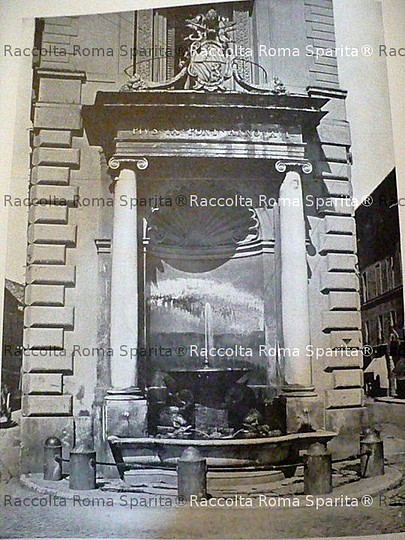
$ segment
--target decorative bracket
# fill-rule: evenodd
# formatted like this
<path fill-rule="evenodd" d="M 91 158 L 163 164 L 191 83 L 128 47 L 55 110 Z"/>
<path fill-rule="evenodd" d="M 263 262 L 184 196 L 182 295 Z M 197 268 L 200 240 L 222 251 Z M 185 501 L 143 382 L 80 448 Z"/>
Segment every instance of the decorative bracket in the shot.
<path fill-rule="evenodd" d="M 304 174 L 309 174 L 313 171 L 313 167 L 310 161 L 294 161 L 278 160 L 275 164 L 275 168 L 277 172 L 282 173 L 286 172 L 287 168 L 293 168 L 291 169 L 300 168 Z"/>
<path fill-rule="evenodd" d="M 109 168 L 113 170 L 117 170 L 127 163 L 131 164 L 135 164 L 139 170 L 143 170 L 147 169 L 149 165 L 149 161 L 146 157 L 136 158 L 113 156 L 108 163 Z"/>

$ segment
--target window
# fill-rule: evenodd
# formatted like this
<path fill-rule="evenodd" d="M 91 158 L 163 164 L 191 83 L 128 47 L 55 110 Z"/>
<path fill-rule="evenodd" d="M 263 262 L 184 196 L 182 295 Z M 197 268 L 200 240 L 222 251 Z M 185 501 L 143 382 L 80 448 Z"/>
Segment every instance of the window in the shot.
<path fill-rule="evenodd" d="M 397 319 L 397 315 L 395 310 L 390 310 L 389 319 L 389 323 L 391 327 L 396 327 Z"/>
<path fill-rule="evenodd" d="M 367 273 L 365 272 L 363 272 L 361 277 L 362 289 L 362 296 L 363 302 L 367 302 L 368 298 L 368 290 Z"/>
<path fill-rule="evenodd" d="M 369 321 L 365 321 L 363 327 L 363 336 L 364 344 L 370 344 L 370 328 Z"/>
<path fill-rule="evenodd" d="M 383 316 L 381 315 L 379 315 L 377 321 L 377 344 L 383 344 L 384 342 L 384 327 Z"/>
<path fill-rule="evenodd" d="M 376 263 L 374 268 L 375 272 L 375 280 L 376 296 L 380 296 L 381 295 L 383 291 L 382 282 L 382 278 L 381 263 L 379 262 L 377 263 Z"/>

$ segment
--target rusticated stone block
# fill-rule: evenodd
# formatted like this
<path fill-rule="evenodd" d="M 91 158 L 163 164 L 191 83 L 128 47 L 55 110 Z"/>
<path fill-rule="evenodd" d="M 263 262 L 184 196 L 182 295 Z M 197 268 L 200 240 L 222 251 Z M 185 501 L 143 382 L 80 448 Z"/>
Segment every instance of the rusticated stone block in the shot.
<path fill-rule="evenodd" d="M 57 205 L 35 205 L 30 207 L 29 215 L 29 219 L 30 223 L 47 224 L 67 224 L 68 220 L 68 210 L 67 206 Z"/>
<path fill-rule="evenodd" d="M 343 331 L 332 331 L 330 335 L 330 348 L 338 348 L 347 347 L 354 348 L 361 347 L 362 345 L 361 335 L 360 331 L 350 331 L 347 330 Z"/>
<path fill-rule="evenodd" d="M 41 185 L 39 186 L 35 186 L 31 188 L 30 197 L 32 202 L 43 205 L 49 204 L 50 205 L 61 205 L 74 206 L 78 196 L 78 187 L 73 187 Z"/>
<path fill-rule="evenodd" d="M 48 351 L 44 350 L 24 350 L 23 361 L 23 371 L 29 373 L 41 372 L 52 373 L 60 373 L 73 374 L 73 355 L 65 350 L 52 350 Z"/>
<path fill-rule="evenodd" d="M 330 409 L 331 408 L 355 407 L 363 405 L 363 390 L 359 388 L 354 389 L 330 390 L 325 392 L 326 404 L 326 408 Z"/>
<path fill-rule="evenodd" d="M 77 226 L 68 225 L 41 225 L 33 224 L 28 227 L 28 240 L 30 243 L 43 244 L 63 244 L 70 247 L 74 247 L 76 243 Z"/>
<path fill-rule="evenodd" d="M 348 121 L 339 120 L 333 122 L 323 121 L 320 124 L 317 129 L 320 141 L 323 143 L 337 144 L 341 144 L 347 146 L 351 146 L 350 128 Z M 323 69 L 330 69 L 333 73 L 337 73 L 337 66 L 329 66 L 329 68 L 325 65 Z"/>
<path fill-rule="evenodd" d="M 72 413 L 72 396 L 65 395 L 59 396 L 43 396 L 23 395 L 22 400 L 22 415 L 26 417 L 35 416 L 70 416 Z"/>
<path fill-rule="evenodd" d="M 24 317 L 24 323 L 26 327 L 62 328 L 69 329 L 73 329 L 74 323 L 74 308 L 68 307 L 57 307 L 35 306 L 29 306 L 25 308 Z"/>
<path fill-rule="evenodd" d="M 354 205 L 352 199 L 345 197 L 332 197 L 332 196 L 325 199 L 325 203 L 318 208 L 318 213 L 321 215 L 346 215 L 350 216 L 354 215 Z"/>
<path fill-rule="evenodd" d="M 355 273 L 351 272 L 329 272 L 321 275 L 321 291 L 326 292 L 335 290 L 348 291 L 359 291 L 359 285 L 358 278 Z"/>
<path fill-rule="evenodd" d="M 349 181 L 331 180 L 324 179 L 324 183 L 330 196 L 337 197 L 350 197 L 352 193 L 352 189 Z"/>
<path fill-rule="evenodd" d="M 332 371 L 336 369 L 355 368 L 361 368 L 363 365 L 363 355 L 361 349 L 345 350 L 341 350 L 329 351 L 328 354 L 323 357 L 324 370 L 328 372 Z"/>
<path fill-rule="evenodd" d="M 64 166 L 68 165 L 77 167 L 80 163 L 80 149 L 64 148 L 39 148 L 35 148 L 33 152 L 33 165 L 57 165 Z"/>
<path fill-rule="evenodd" d="M 41 166 L 37 166 L 32 168 L 31 180 L 32 184 L 45 185 L 68 185 L 70 176 L 70 169 L 67 167 L 57 167 Z"/>
<path fill-rule="evenodd" d="M 34 137 L 34 147 L 65 147 L 67 148 L 71 146 L 72 138 L 71 131 L 55 130 L 47 130 L 41 129 Z"/>
<path fill-rule="evenodd" d="M 65 289 L 63 285 L 27 285 L 25 292 L 25 302 L 27 306 L 36 305 L 64 306 L 64 293 Z"/>
<path fill-rule="evenodd" d="M 328 298 L 329 310 L 344 310 L 349 309 L 356 310 L 360 309 L 360 298 L 358 292 L 339 292 L 333 291 L 329 293 Z"/>
<path fill-rule="evenodd" d="M 326 182 L 329 178 L 334 179 L 338 181 L 341 179 L 343 183 L 344 183 L 350 187 L 350 182 L 347 181 L 350 177 L 350 165 L 348 164 L 336 163 L 332 162 L 328 164 L 328 170 L 322 172 L 322 176 L 323 176 Z"/>
<path fill-rule="evenodd" d="M 24 373 L 22 380 L 22 388 L 23 394 L 62 394 L 63 388 L 63 384 L 62 375 L 56 373 L 52 374 L 32 373 Z"/>
<path fill-rule="evenodd" d="M 64 343 L 64 330 L 61 328 L 26 328 L 24 331 L 24 338 L 23 340 L 24 348 L 29 349 L 63 349 Z"/>
<path fill-rule="evenodd" d="M 30 265 L 27 270 L 27 284 L 44 284 L 74 286 L 75 284 L 75 267 L 68 265 Z"/>
<path fill-rule="evenodd" d="M 345 253 L 350 252 L 356 252 L 356 245 L 355 236 L 344 235 L 334 234 L 320 234 L 320 253 L 337 252 L 341 252 Z"/>
<path fill-rule="evenodd" d="M 82 83 L 81 80 L 75 79 L 69 79 L 65 77 L 58 78 L 52 77 L 53 78 L 41 77 L 39 91 L 39 102 L 72 104 L 80 104 L 81 98 L 81 87 Z"/>
<path fill-rule="evenodd" d="M 330 253 L 326 256 L 327 268 L 328 271 L 355 271 L 357 263 L 357 256 L 354 254 L 342 254 Z"/>
<path fill-rule="evenodd" d="M 345 369 L 341 370 L 337 370 L 333 371 L 334 383 L 335 388 L 362 387 L 363 385 L 363 374 L 362 370 L 358 369 Z"/>
<path fill-rule="evenodd" d="M 82 126 L 81 109 L 81 105 L 71 105 L 38 103 L 35 107 L 34 120 L 34 128 L 51 129 L 74 130 L 80 130 Z"/>
<path fill-rule="evenodd" d="M 345 216 L 326 216 L 324 220 L 325 230 L 326 233 L 341 234 L 355 234 L 355 223 L 354 218 Z"/>
<path fill-rule="evenodd" d="M 361 319 L 360 312 L 356 311 L 349 311 L 337 312 L 325 311 L 322 316 L 322 327 L 323 331 L 330 331 L 331 329 L 342 330 L 349 329 L 349 330 L 361 328 Z"/>
<path fill-rule="evenodd" d="M 48 245 L 30 244 L 28 247 L 28 254 L 27 259 L 29 264 L 64 264 L 66 259 L 66 245 Z"/>
<path fill-rule="evenodd" d="M 322 148 L 324 155 L 325 161 L 331 161 L 338 162 L 347 163 L 347 150 L 346 146 L 341 146 L 329 144 L 322 144 Z"/>

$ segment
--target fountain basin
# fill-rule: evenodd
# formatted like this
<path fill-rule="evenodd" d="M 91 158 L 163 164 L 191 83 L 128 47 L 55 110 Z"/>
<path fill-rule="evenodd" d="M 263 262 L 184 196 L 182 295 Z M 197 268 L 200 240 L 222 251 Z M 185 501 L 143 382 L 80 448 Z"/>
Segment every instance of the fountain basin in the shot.
<path fill-rule="evenodd" d="M 338 434 L 328 431 L 315 431 L 313 432 L 291 434 L 271 437 L 244 439 L 200 439 L 196 440 L 184 439 L 164 439 L 151 437 L 139 438 L 121 438 L 113 436 L 107 438 L 117 463 L 124 463 L 125 467 L 119 468 L 120 473 L 137 463 L 148 464 L 160 464 L 174 467 L 185 449 L 190 446 L 196 447 L 207 461 L 208 466 L 215 468 L 230 468 L 252 466 L 252 467 L 296 463 L 300 450 L 306 450 L 312 443 L 319 442 L 325 444 Z"/>

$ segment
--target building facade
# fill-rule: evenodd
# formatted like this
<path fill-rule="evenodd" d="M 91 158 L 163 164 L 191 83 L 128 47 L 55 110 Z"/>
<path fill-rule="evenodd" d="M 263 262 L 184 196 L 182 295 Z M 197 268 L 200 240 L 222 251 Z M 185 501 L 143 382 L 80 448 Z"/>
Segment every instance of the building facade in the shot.
<path fill-rule="evenodd" d="M 285 431 L 296 432 L 308 425 L 317 430 L 330 429 L 338 434 L 332 443 L 338 454 L 356 452 L 363 409 L 360 303 L 350 170 L 350 132 L 345 110 L 345 92 L 339 85 L 336 56 L 315 54 L 316 48 L 333 51 L 335 44 L 332 0 L 259 0 L 92 16 L 51 18 L 37 21 L 36 45 L 44 51 L 34 67 L 31 196 L 28 237 L 23 371 L 22 472 L 41 470 L 41 446 L 48 435 L 58 435 L 66 446 L 74 443 L 74 417 L 91 417 L 98 451 L 107 455 L 106 436 L 141 436 L 149 430 L 149 390 L 163 388 L 167 372 L 210 364 L 229 368 L 238 360 L 249 370 L 247 385 L 266 402 L 284 395 Z M 228 350 L 221 359 L 207 344 Z"/>
<path fill-rule="evenodd" d="M 382 357 L 389 353 L 390 342 L 392 338 L 393 330 L 403 339 L 403 329 L 404 325 L 403 286 L 400 243 L 399 210 L 395 168 L 371 194 L 374 203 L 369 207 L 363 205 L 356 210 L 356 222 L 357 228 L 359 268 L 361 279 L 361 293 L 363 336 L 364 342 L 370 345 L 373 349 L 373 357 Z"/>

